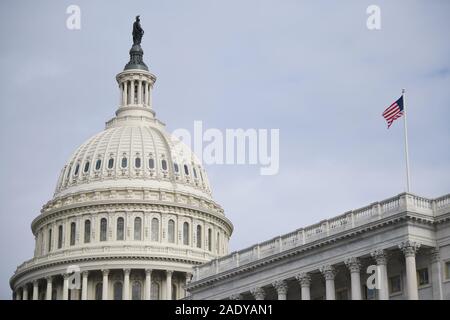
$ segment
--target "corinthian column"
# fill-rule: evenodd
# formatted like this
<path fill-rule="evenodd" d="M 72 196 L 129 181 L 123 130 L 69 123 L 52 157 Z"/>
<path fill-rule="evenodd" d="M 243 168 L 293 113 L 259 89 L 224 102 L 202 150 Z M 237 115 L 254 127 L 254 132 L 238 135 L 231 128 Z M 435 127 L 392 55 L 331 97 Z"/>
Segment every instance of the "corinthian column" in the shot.
<path fill-rule="evenodd" d="M 145 300 L 150 300 L 151 298 L 151 280 L 152 270 L 150 269 L 145 269 L 146 278 L 145 279 Z"/>
<path fill-rule="evenodd" d="M 442 280 L 441 261 L 440 255 L 439 248 L 433 248 L 430 253 L 431 263 L 431 277 L 433 292 L 433 299 L 436 300 L 443 300 Z"/>
<path fill-rule="evenodd" d="M 88 271 L 84 271 L 83 273 L 82 271 L 82 288 L 81 299 L 83 300 L 87 300 L 88 281 L 88 276 L 89 272 Z"/>
<path fill-rule="evenodd" d="M 301 273 L 297 275 L 296 278 L 299 282 L 301 287 L 301 299 L 304 300 L 310 300 L 310 292 L 311 278 L 309 274 L 307 273 Z"/>
<path fill-rule="evenodd" d="M 286 281 L 282 280 L 280 280 L 272 283 L 273 287 L 276 289 L 278 296 L 278 300 L 287 300 L 287 291 L 288 289 Z"/>
<path fill-rule="evenodd" d="M 124 279 L 123 284 L 124 282 L 123 289 L 123 300 L 130 300 L 130 274 L 131 270 L 129 269 L 125 269 L 123 270 L 124 274 Z"/>
<path fill-rule="evenodd" d="M 103 276 L 102 285 L 102 300 L 108 300 L 108 285 L 109 277 L 108 279 L 109 271 L 108 269 L 103 269 L 102 272 Z"/>
<path fill-rule="evenodd" d="M 173 271 L 169 270 L 168 270 L 166 272 L 166 300 L 171 300 L 172 298 L 172 277 Z"/>
<path fill-rule="evenodd" d="M 46 279 L 47 283 L 46 294 L 46 300 L 52 300 L 52 277 L 50 276 L 49 275 Z"/>
<path fill-rule="evenodd" d="M 264 289 L 260 287 L 257 287 L 251 290 L 251 294 L 254 296 L 255 300 L 264 300 L 265 298 L 265 293 Z"/>
<path fill-rule="evenodd" d="M 28 286 L 26 283 L 23 289 L 22 301 L 23 300 L 28 300 Z"/>
<path fill-rule="evenodd" d="M 406 272 L 407 296 L 409 300 L 418 300 L 418 289 L 416 271 L 416 263 L 415 256 L 417 251 L 420 247 L 420 244 L 409 240 L 403 242 L 399 245 L 399 249 L 402 251 L 405 256 L 406 266 Z"/>
<path fill-rule="evenodd" d="M 346 260 L 345 263 L 350 272 L 351 280 L 351 296 L 352 300 L 361 300 L 362 296 L 361 291 L 360 272 L 361 266 L 358 258 L 354 257 L 353 257 Z"/>
<path fill-rule="evenodd" d="M 335 300 L 335 285 L 334 281 L 336 273 L 335 268 L 331 265 L 326 265 L 322 267 L 321 266 L 320 271 L 324 276 L 326 283 L 326 300 Z"/>
<path fill-rule="evenodd" d="M 68 300 L 69 294 L 69 276 L 71 276 L 67 273 L 64 273 L 63 276 L 63 287 L 62 300 Z"/>
<path fill-rule="evenodd" d="M 376 261 L 377 265 L 377 273 L 379 296 L 379 300 L 388 300 L 389 298 L 388 288 L 387 265 L 387 255 L 385 251 L 386 250 L 379 250 L 381 249 L 371 252 L 371 254 L 372 258 Z"/>
<path fill-rule="evenodd" d="M 39 298 L 39 285 L 38 280 L 34 280 L 36 281 L 33 281 L 33 294 L 32 296 L 33 300 L 38 300 Z"/>

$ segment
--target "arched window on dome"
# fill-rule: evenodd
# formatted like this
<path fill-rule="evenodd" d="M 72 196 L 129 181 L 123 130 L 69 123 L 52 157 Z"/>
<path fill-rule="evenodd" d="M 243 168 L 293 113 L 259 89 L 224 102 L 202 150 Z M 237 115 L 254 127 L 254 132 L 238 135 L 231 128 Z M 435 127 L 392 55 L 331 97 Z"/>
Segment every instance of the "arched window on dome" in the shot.
<path fill-rule="evenodd" d="M 102 295 L 103 287 L 102 282 L 100 282 L 96 284 L 95 289 L 95 300 L 102 300 Z"/>
<path fill-rule="evenodd" d="M 78 162 L 75 168 L 74 175 L 74 176 L 78 176 L 80 165 Z"/>
<path fill-rule="evenodd" d="M 59 225 L 58 230 L 58 241 L 57 248 L 60 249 L 62 248 L 63 240 L 63 225 Z"/>
<path fill-rule="evenodd" d="M 123 217 L 119 217 L 118 219 L 117 217 L 116 235 L 116 240 L 124 240 L 124 219 Z"/>
<path fill-rule="evenodd" d="M 140 167 L 141 169 L 141 159 L 140 157 L 136 157 L 135 160 L 135 168 L 139 169 Z"/>
<path fill-rule="evenodd" d="M 90 161 L 87 161 L 85 164 L 84 169 L 84 173 L 87 173 L 89 170 L 90 165 Z"/>
<path fill-rule="evenodd" d="M 174 163 L 174 169 L 175 173 L 179 173 L 179 165 L 176 163 Z"/>
<path fill-rule="evenodd" d="M 52 231 L 51 227 L 48 231 L 48 247 L 47 245 L 48 252 L 50 252 L 52 248 Z"/>
<path fill-rule="evenodd" d="M 172 294 L 171 299 L 173 300 L 177 300 L 177 286 L 174 284 L 172 284 Z"/>
<path fill-rule="evenodd" d="M 91 233 L 91 221 L 89 220 L 85 220 L 84 225 L 84 243 L 90 243 Z"/>
<path fill-rule="evenodd" d="M 142 298 L 142 286 L 140 282 L 138 281 L 134 281 L 132 284 L 132 300 L 141 300 Z"/>
<path fill-rule="evenodd" d="M 220 234 L 221 233 L 217 232 L 216 243 L 216 252 L 219 253 L 220 245 Z"/>
<path fill-rule="evenodd" d="M 200 176 L 202 182 L 204 182 L 203 173 L 202 175 L 202 170 L 203 169 L 199 168 L 199 172 Z"/>
<path fill-rule="evenodd" d="M 202 246 L 202 227 L 199 225 L 197 225 L 196 230 L 196 244 L 197 248 L 201 248 Z"/>
<path fill-rule="evenodd" d="M 122 158 L 121 163 L 121 167 L 123 168 L 127 168 L 128 162 L 128 160 L 126 156 L 125 156 L 123 157 Z"/>
<path fill-rule="evenodd" d="M 149 169 L 154 169 L 155 167 L 155 163 L 153 158 L 150 158 L 149 161 Z"/>
<path fill-rule="evenodd" d="M 152 281 L 151 288 L 151 300 L 160 300 L 160 286 L 158 282 L 154 281 Z"/>
<path fill-rule="evenodd" d="M 102 218 L 100 221 L 100 241 L 106 241 L 107 239 L 107 220 L 106 218 Z"/>
<path fill-rule="evenodd" d="M 175 224 L 174 220 L 170 219 L 168 222 L 168 242 L 171 243 L 175 243 Z"/>
<path fill-rule="evenodd" d="M 108 161 L 108 169 L 113 169 L 114 165 L 114 158 L 110 158 Z"/>
<path fill-rule="evenodd" d="M 67 172 L 66 179 L 69 179 L 70 178 L 71 168 L 69 165 Z"/>
<path fill-rule="evenodd" d="M 189 224 L 188 222 L 184 222 L 183 225 L 183 244 L 185 245 L 189 245 L 189 237 L 190 239 L 189 232 Z"/>
<path fill-rule="evenodd" d="M 76 223 L 74 222 L 73 221 L 70 225 L 70 244 L 71 246 L 75 245 L 76 231 Z"/>
<path fill-rule="evenodd" d="M 122 282 L 118 281 L 114 283 L 113 290 L 113 299 L 116 300 L 122 300 L 123 294 L 123 286 Z"/>
<path fill-rule="evenodd" d="M 151 240 L 154 241 L 159 241 L 159 221 L 157 218 L 153 218 L 151 222 Z"/>
<path fill-rule="evenodd" d="M 184 164 L 184 171 L 185 175 L 189 175 L 189 169 L 187 165 L 188 164 Z"/>
<path fill-rule="evenodd" d="M 164 158 L 161 162 L 162 168 L 165 172 L 167 169 L 167 162 Z"/>
<path fill-rule="evenodd" d="M 193 172 L 194 176 L 194 178 L 196 178 L 197 180 L 198 176 L 197 178 L 197 173 L 195 167 L 192 167 Z"/>
<path fill-rule="evenodd" d="M 208 250 L 211 251 L 212 251 L 212 232 L 211 228 L 208 228 Z"/>
<path fill-rule="evenodd" d="M 97 159 L 95 166 L 95 170 L 98 171 L 101 169 L 101 163 L 102 163 L 101 159 Z"/>
<path fill-rule="evenodd" d="M 134 240 L 142 240 L 142 220 L 140 217 L 136 217 L 134 220 Z"/>

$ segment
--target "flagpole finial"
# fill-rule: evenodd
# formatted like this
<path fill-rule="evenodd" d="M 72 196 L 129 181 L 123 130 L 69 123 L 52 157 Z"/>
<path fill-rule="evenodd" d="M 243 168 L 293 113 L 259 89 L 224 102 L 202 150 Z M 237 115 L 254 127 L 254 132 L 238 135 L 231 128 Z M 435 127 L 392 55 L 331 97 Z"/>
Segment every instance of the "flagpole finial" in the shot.
<path fill-rule="evenodd" d="M 406 90 L 405 89 L 404 87 L 402 90 L 402 94 L 404 94 Z"/>

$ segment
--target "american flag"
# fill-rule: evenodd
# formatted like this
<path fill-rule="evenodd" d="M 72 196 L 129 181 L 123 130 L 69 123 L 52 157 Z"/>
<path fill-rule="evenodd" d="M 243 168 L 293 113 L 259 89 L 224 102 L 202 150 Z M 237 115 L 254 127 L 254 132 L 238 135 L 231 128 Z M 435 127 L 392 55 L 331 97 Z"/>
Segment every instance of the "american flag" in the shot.
<path fill-rule="evenodd" d="M 389 128 L 393 122 L 395 120 L 399 118 L 404 114 L 403 109 L 404 111 L 403 98 L 403 94 L 399 99 L 392 104 L 384 111 L 382 115 L 385 119 L 387 121 L 388 127 Z"/>

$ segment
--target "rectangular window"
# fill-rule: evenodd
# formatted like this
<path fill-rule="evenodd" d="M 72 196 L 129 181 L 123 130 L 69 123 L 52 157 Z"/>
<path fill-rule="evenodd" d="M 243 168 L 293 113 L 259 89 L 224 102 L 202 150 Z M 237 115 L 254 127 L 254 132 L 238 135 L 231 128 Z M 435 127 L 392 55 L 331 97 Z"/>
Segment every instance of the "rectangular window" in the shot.
<path fill-rule="evenodd" d="M 402 291 L 401 286 L 401 279 L 400 275 L 396 275 L 398 276 L 389 277 L 389 293 L 392 294 L 398 293 Z"/>
<path fill-rule="evenodd" d="M 425 268 L 417 270 L 417 282 L 419 286 L 421 286 L 429 284 L 429 281 L 428 268 Z"/>
<path fill-rule="evenodd" d="M 447 261 L 445 264 L 445 269 L 446 279 L 450 279 L 450 261 Z"/>

